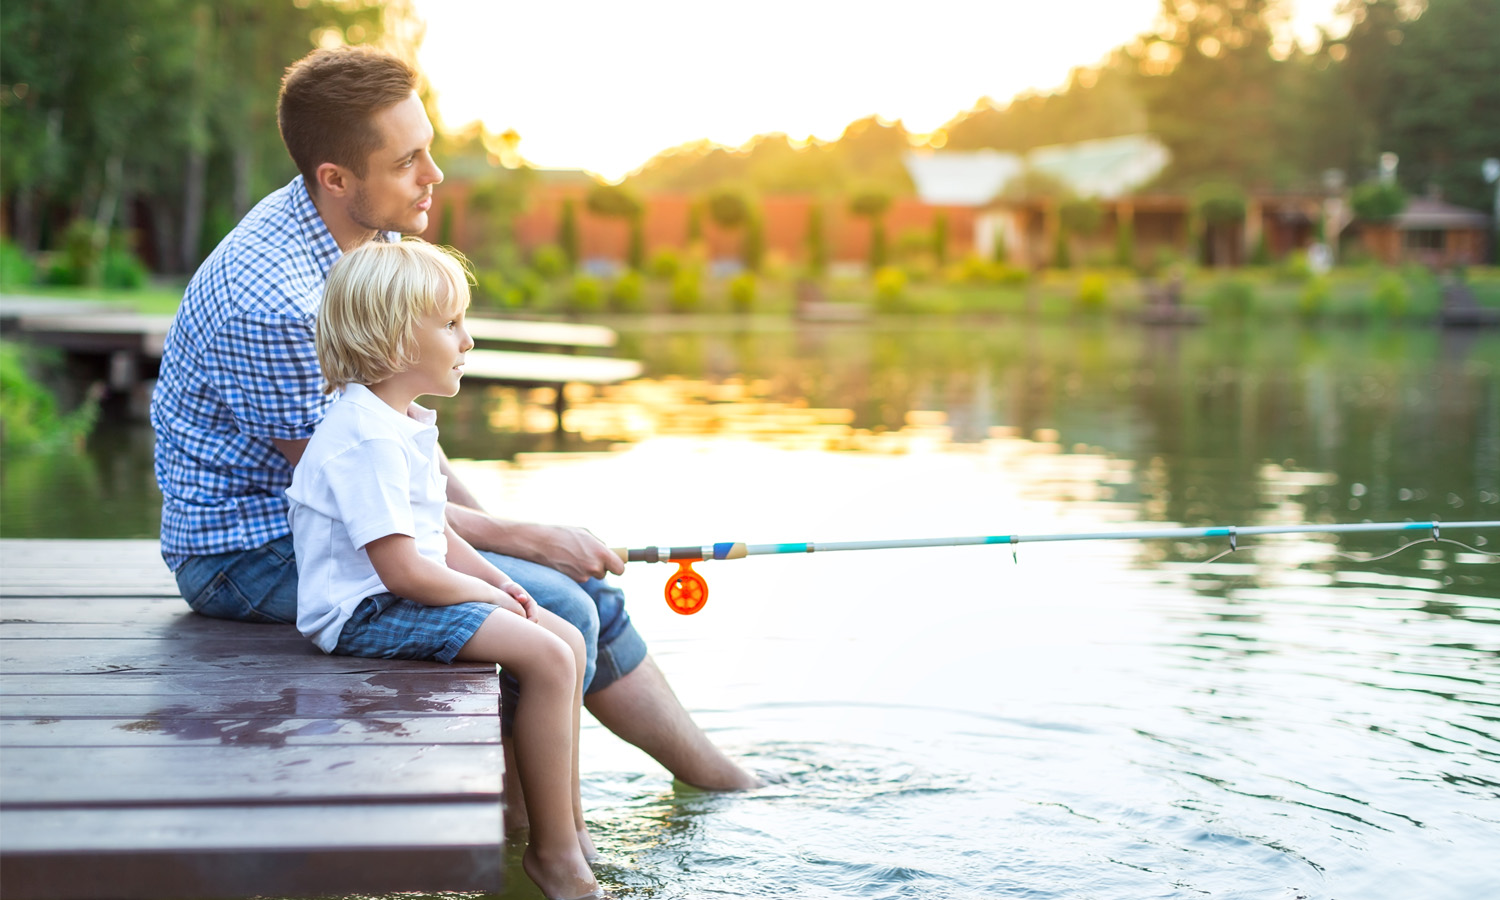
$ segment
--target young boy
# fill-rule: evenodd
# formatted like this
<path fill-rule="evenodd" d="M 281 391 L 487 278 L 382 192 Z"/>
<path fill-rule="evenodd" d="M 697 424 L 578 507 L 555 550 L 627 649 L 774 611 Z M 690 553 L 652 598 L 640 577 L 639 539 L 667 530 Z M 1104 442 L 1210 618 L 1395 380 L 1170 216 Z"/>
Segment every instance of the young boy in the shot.
<path fill-rule="evenodd" d="M 532 831 L 522 866 L 549 898 L 599 896 L 587 859 L 594 851 L 583 820 L 578 781 L 578 735 L 585 648 L 578 629 L 537 605 L 524 589 L 476 552 L 445 522 L 446 485 L 437 460 L 435 414 L 414 403 L 421 395 L 456 395 L 466 353 L 474 344 L 463 327 L 469 292 L 467 273 L 456 257 L 418 240 L 366 243 L 343 256 L 331 269 L 316 325 L 316 352 L 330 393 L 343 389 L 312 436 L 286 492 L 298 568 L 297 627 L 326 652 L 353 656 L 494 662 L 504 666 L 522 685 L 514 724 L 517 768 Z"/>

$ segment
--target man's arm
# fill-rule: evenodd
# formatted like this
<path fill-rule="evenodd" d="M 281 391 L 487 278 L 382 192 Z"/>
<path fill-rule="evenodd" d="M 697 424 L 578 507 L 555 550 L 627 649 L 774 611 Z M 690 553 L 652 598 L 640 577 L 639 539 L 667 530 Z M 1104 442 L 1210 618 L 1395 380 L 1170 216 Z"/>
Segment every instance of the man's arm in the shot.
<path fill-rule="evenodd" d="M 371 563 L 386 589 L 400 596 L 428 606 L 442 606 L 470 602 L 481 602 L 499 606 L 519 615 L 527 616 L 527 609 L 512 593 L 473 576 L 455 570 L 421 555 L 413 538 L 402 534 L 391 534 L 366 543 L 365 548 Z M 525 595 L 516 584 L 515 589 Z"/>
<path fill-rule="evenodd" d="M 624 564 L 602 541 L 585 528 L 570 526 L 559 526 L 503 520 L 487 514 L 474 496 L 452 471 L 446 456 L 439 447 L 440 469 L 447 478 L 447 519 L 456 533 L 475 548 L 528 560 L 553 568 L 580 582 L 623 572 Z"/>
<path fill-rule="evenodd" d="M 294 468 L 298 463 L 305 450 L 309 439 L 298 439 L 292 440 L 271 438 L 271 442 L 288 460 Z"/>

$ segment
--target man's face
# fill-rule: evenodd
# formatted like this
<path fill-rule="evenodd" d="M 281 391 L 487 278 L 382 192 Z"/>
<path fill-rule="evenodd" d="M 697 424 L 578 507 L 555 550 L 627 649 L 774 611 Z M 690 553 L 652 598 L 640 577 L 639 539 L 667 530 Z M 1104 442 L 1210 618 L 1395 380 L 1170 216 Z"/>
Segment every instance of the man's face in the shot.
<path fill-rule="evenodd" d="M 372 122 L 382 138 L 382 147 L 368 157 L 366 173 L 363 178 L 350 175 L 349 215 L 360 227 L 406 234 L 418 234 L 426 230 L 433 186 L 442 181 L 443 176 L 429 152 L 434 132 L 419 98 L 414 91 L 407 99 L 376 113 Z"/>

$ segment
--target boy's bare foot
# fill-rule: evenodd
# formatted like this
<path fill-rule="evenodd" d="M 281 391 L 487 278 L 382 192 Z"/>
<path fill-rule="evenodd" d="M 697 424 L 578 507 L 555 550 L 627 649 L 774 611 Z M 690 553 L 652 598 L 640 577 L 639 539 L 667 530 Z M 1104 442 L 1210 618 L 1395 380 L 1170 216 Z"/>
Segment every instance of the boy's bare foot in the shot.
<path fill-rule="evenodd" d="M 528 876 L 550 900 L 580 900 L 604 896 L 587 863 L 579 852 L 565 853 L 554 856 L 540 852 L 534 844 L 526 848 L 522 858 L 522 866 Z"/>

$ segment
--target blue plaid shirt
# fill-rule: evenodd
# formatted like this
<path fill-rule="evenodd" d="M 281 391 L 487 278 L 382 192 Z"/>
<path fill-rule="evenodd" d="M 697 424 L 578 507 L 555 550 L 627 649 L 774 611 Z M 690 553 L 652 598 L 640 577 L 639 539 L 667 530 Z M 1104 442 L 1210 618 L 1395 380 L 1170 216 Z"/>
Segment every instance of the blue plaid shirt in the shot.
<path fill-rule="evenodd" d="M 314 343 L 315 320 L 328 270 L 342 254 L 299 177 L 262 200 L 213 251 L 191 280 L 165 341 L 159 379 L 152 396 L 151 419 L 155 432 L 155 474 L 163 496 L 161 539 L 162 557 L 174 571 L 192 556 L 253 549 L 288 534 L 286 489 L 291 483 L 292 467 L 270 439 L 308 439 L 334 398 L 324 394 Z"/>

